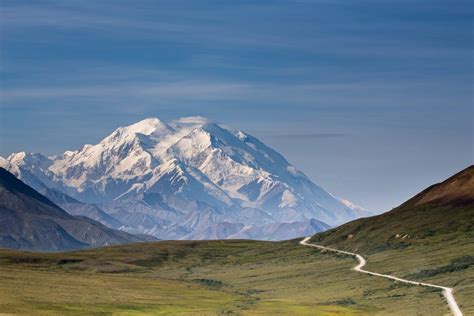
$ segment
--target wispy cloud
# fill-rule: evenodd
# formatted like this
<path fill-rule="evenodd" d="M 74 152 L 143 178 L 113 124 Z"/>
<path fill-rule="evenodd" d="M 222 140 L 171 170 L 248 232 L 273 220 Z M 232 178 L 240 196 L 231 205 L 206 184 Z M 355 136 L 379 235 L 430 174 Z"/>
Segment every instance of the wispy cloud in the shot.
<path fill-rule="evenodd" d="M 117 96 L 131 96 L 154 97 L 197 100 L 210 99 L 233 98 L 251 88 L 248 85 L 231 83 L 210 83 L 188 82 L 177 82 L 173 83 L 155 84 L 150 83 L 140 84 L 97 85 L 87 86 L 52 87 L 30 88 L 20 88 L 4 89 L 1 94 L 5 99 L 10 101 L 72 97 L 95 97 L 100 96 L 104 97 Z"/>
<path fill-rule="evenodd" d="M 453 48 L 447 45 L 437 45 L 435 41 L 429 41 L 429 35 L 422 41 L 418 38 L 411 38 L 410 32 L 415 29 L 428 29 L 433 33 L 436 29 L 436 34 L 452 32 L 458 26 L 448 24 L 438 25 L 426 21 L 387 19 L 381 20 L 375 19 L 369 23 L 361 23 L 356 19 L 339 20 L 335 24 L 331 15 L 318 15 L 314 22 L 304 10 L 317 8 L 333 10 L 336 6 L 342 13 L 352 7 L 345 2 L 315 1 L 295 3 L 282 1 L 264 3 L 214 6 L 208 5 L 177 5 L 170 7 L 159 2 L 133 7 L 119 4 L 112 6 L 99 2 L 73 2 L 44 5 L 3 5 L 1 23 L 4 34 L 9 40 L 16 40 L 16 31 L 28 29 L 47 28 L 59 31 L 90 31 L 94 37 L 105 36 L 118 39 L 126 38 L 129 42 L 145 40 L 152 42 L 169 42 L 212 47 L 217 50 L 258 48 L 262 50 L 283 49 L 291 51 L 303 51 L 307 54 L 330 54 L 364 56 L 411 56 L 427 58 L 431 56 L 448 55 L 453 52 Z M 30 37 L 28 41 L 55 41 L 62 32 L 52 32 L 50 37 Z M 471 50 L 466 47 L 464 54 L 471 54 Z M 313 27 L 316 21 L 319 27 Z M 63 35 L 73 38 L 71 34 Z M 399 44 L 403 39 L 404 45 Z"/>
<path fill-rule="evenodd" d="M 388 109 L 392 107 L 416 110 L 423 103 L 429 102 L 433 107 L 442 105 L 449 101 L 453 108 L 467 106 L 461 99 L 469 87 L 456 85 L 449 89 L 459 91 L 459 99 L 451 95 L 442 97 L 433 94 L 429 92 L 440 88 L 445 89 L 450 83 L 433 83 L 420 80 L 413 80 L 405 82 L 376 82 L 372 81 L 356 82 L 323 83 L 319 82 L 278 82 L 211 80 L 204 78 L 169 80 L 161 79 L 154 81 L 139 81 L 135 80 L 131 82 L 120 80 L 116 82 L 112 80 L 107 84 L 105 79 L 99 83 L 86 85 L 78 84 L 38 86 L 4 87 L 0 90 L 0 95 L 3 101 L 2 108 L 25 102 L 52 101 L 66 105 L 77 103 L 77 98 L 93 98 L 104 104 L 96 104 L 96 106 L 114 107 L 108 103 L 120 100 L 135 100 L 144 106 L 166 102 L 170 105 L 178 105 L 183 101 L 189 101 L 197 104 L 201 102 L 210 103 L 221 100 L 221 106 L 239 101 L 240 105 L 297 107 L 301 109 L 331 109 L 331 111 L 346 111 L 353 108 L 378 109 Z M 410 94 L 410 99 L 406 100 L 403 94 Z"/>
<path fill-rule="evenodd" d="M 286 134 L 276 133 L 260 134 L 261 137 L 269 138 L 282 139 L 282 138 L 287 139 L 295 139 L 306 140 L 317 139 L 338 138 L 347 136 L 347 134 L 341 133 L 322 132 L 320 133 L 291 133 L 291 132 Z"/>
<path fill-rule="evenodd" d="M 168 22 L 136 20 L 128 18 L 91 12 L 86 12 L 50 7 L 50 8 L 34 5 L 22 6 L 4 7 L 2 11 L 2 20 L 1 24 L 9 28 L 55 27 L 61 29 L 79 28 L 78 29 L 108 30 L 111 32 L 118 29 L 129 29 L 142 31 L 146 30 L 151 31 L 162 31 L 173 32 L 191 30 L 181 24 L 173 24 Z"/>

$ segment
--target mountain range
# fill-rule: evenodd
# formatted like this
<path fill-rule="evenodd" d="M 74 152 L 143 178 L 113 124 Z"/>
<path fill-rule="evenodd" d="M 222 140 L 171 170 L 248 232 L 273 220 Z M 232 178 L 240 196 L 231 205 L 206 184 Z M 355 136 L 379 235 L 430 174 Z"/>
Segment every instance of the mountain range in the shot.
<path fill-rule="evenodd" d="M 9 248 L 40 251 L 56 251 L 76 249 L 146 241 L 145 239 L 117 230 L 111 229 L 89 218 L 70 215 L 48 199 L 21 181 L 4 169 L 0 167 L 0 246 Z"/>
<path fill-rule="evenodd" d="M 11 154 L 7 159 L 0 158 L 0 165 L 9 171 L 72 215 L 87 216 L 107 226 L 136 234 L 149 234 L 161 239 L 217 239 L 226 238 L 285 239 L 318 232 L 370 213 L 347 201 L 335 197 L 314 183 L 281 155 L 251 135 L 199 117 L 187 117 L 167 123 L 155 118 L 149 118 L 125 127 L 120 127 L 95 145 L 85 145 L 80 149 L 53 156 L 23 152 Z"/>

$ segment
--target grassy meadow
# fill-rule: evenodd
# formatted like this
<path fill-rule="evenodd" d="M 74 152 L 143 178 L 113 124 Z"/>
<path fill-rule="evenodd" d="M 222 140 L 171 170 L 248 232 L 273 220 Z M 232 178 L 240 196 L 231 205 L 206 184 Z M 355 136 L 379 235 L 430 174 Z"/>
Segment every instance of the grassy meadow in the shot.
<path fill-rule="evenodd" d="M 462 311 L 467 315 L 474 315 L 474 239 L 471 234 L 463 234 L 453 233 L 425 238 L 415 241 L 407 248 L 396 250 L 389 250 L 372 254 L 367 256 L 368 262 L 366 267 L 368 270 L 391 274 L 408 279 L 422 281 L 454 288 L 454 296 Z"/>
<path fill-rule="evenodd" d="M 171 241 L 117 246 L 81 251 L 49 254 L 20 252 L 4 249 L 0 250 L 0 311 L 7 314 L 42 315 L 68 314 L 75 315 L 311 315 L 387 315 L 445 315 L 449 311 L 439 292 L 430 289 L 405 285 L 351 271 L 355 261 L 349 257 L 320 252 L 316 249 L 299 245 L 297 241 L 275 242 L 229 240 L 225 241 Z M 384 260 L 390 261 L 394 258 L 374 257 L 374 268 L 383 269 L 377 265 Z M 411 272 L 393 271 L 404 275 Z"/>

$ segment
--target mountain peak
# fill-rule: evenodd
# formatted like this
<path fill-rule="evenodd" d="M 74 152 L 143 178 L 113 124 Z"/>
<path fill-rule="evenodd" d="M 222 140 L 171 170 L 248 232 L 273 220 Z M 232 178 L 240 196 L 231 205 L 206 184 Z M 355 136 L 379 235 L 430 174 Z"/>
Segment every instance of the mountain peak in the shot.
<path fill-rule="evenodd" d="M 7 160 L 11 163 L 16 165 L 19 166 L 27 164 L 33 164 L 38 166 L 39 167 L 43 167 L 49 165 L 49 159 L 45 156 L 39 153 L 28 153 L 24 151 L 16 153 L 12 153 L 6 160 Z"/>
<path fill-rule="evenodd" d="M 27 155 L 25 151 L 21 151 L 17 153 L 13 153 L 7 157 L 7 161 L 8 160 L 11 162 L 19 162 L 26 158 L 26 154 Z"/>
<path fill-rule="evenodd" d="M 2 168 L 6 170 L 9 170 L 12 174 L 16 175 L 16 176 L 20 174 L 20 171 L 18 166 L 16 165 L 18 164 L 13 163 L 6 159 L 0 156 L 0 168 Z"/>
<path fill-rule="evenodd" d="M 155 216 L 159 228 L 165 223 L 173 232 L 165 230 L 159 233 L 159 237 L 174 238 L 187 236 L 201 225 L 212 225 L 222 220 L 254 224 L 264 217 L 276 222 L 295 221 L 305 221 L 314 218 L 332 225 L 355 218 L 360 212 L 352 209 L 310 181 L 303 173 L 299 172 L 278 153 L 250 135 L 199 116 L 193 116 L 165 122 L 153 117 L 117 129 L 98 144 L 86 146 L 79 150 L 52 157 L 45 161 L 28 153 L 25 162 L 7 159 L 21 169 L 24 178 L 40 187 L 39 181 L 53 189 L 64 192 L 80 201 L 105 205 L 115 213 L 121 208 L 122 215 L 137 218 Z M 141 200 L 148 194 L 153 194 L 159 203 L 153 207 Z M 140 221 L 129 224 L 142 233 L 148 231 L 142 224 L 149 225 Z M 165 210 L 177 210 L 170 213 L 161 213 Z M 9 170 L 13 169 L 3 162 Z"/>
<path fill-rule="evenodd" d="M 151 136 L 152 135 L 164 135 L 173 132 L 173 128 L 164 122 L 157 118 L 147 118 L 140 121 L 130 125 L 122 127 L 117 128 L 114 132 L 102 140 L 102 143 L 109 144 L 114 144 L 118 142 L 136 140 L 139 135 Z"/>
<path fill-rule="evenodd" d="M 158 132 L 163 131 L 167 131 L 171 130 L 171 127 L 169 126 L 164 122 L 157 118 L 147 118 L 131 125 L 122 128 L 124 132 L 125 131 L 136 134 L 137 133 L 148 135 Z"/>

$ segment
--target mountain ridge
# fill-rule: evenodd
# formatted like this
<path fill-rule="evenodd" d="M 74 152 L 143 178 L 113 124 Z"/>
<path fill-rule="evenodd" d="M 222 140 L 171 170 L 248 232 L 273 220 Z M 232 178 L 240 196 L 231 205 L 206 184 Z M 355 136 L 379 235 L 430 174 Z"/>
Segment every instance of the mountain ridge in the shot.
<path fill-rule="evenodd" d="M 201 117 L 181 118 L 167 123 L 155 118 L 149 118 L 128 126 L 118 128 L 95 145 L 85 145 L 80 149 L 49 157 L 39 154 L 15 153 L 0 162 L 22 180 L 34 186 L 39 182 L 48 188 L 61 192 L 83 203 L 97 205 L 112 216 L 120 209 L 120 217 L 129 219 L 135 215 L 142 218 L 146 217 L 157 225 L 146 229 L 124 223 L 122 229 L 143 233 L 155 232 L 160 240 L 168 236 L 194 238 L 193 231 L 206 225 L 210 226 L 225 222 L 231 217 L 234 224 L 242 223 L 243 219 L 239 219 L 240 214 L 246 214 L 248 209 L 260 210 L 260 214 L 266 214 L 275 223 L 317 220 L 330 225 L 335 225 L 368 214 L 366 211 L 331 195 L 315 184 L 278 153 L 247 133 L 225 127 Z M 212 212 L 211 216 L 196 225 L 184 226 L 174 219 L 174 211 L 183 211 L 185 217 L 194 212 Z M 143 194 L 154 194 L 161 203 L 158 207 L 138 198 Z M 122 214 L 126 210 L 119 203 L 128 204 L 129 216 Z M 145 204 L 149 208 L 143 214 Z M 166 210 L 173 210 L 168 216 Z"/>
<path fill-rule="evenodd" d="M 111 229 L 86 217 L 77 217 L 70 215 L 44 196 L 18 179 L 5 169 L 0 167 L 0 246 L 10 248 L 40 251 L 58 251 L 79 249 L 93 247 L 144 241 L 144 239 L 131 235 L 125 232 Z"/>
<path fill-rule="evenodd" d="M 474 164 L 465 169 L 458 172 L 442 182 L 430 186 L 413 197 L 401 205 L 399 206 L 419 205 L 428 203 L 447 204 L 461 205 L 464 204 L 474 204 Z"/>

